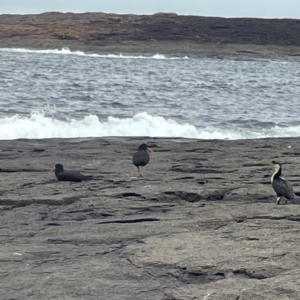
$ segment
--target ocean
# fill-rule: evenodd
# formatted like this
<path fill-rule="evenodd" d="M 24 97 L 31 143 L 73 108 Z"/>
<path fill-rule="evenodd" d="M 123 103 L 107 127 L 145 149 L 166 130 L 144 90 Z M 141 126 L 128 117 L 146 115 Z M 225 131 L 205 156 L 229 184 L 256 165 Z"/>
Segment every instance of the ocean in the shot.
<path fill-rule="evenodd" d="M 294 137 L 300 135 L 300 62 L 296 60 L 272 59 L 250 57 L 228 58 L 198 58 L 186 56 L 172 56 L 158 54 L 140 56 L 91 54 L 78 51 L 73 52 L 68 49 L 48 50 L 8 49 L 0 49 L 0 140 L 24 138 L 28 139 L 123 136 L 179 137 L 203 139 L 241 139 L 275 137 Z"/>

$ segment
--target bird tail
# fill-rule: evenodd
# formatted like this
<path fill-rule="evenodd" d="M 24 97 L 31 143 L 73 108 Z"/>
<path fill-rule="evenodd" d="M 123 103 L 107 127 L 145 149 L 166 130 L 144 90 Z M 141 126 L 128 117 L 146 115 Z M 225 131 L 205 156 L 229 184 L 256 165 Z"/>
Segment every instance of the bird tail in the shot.
<path fill-rule="evenodd" d="M 300 205 L 300 198 L 298 197 L 296 198 L 291 199 L 291 201 L 293 204 L 297 204 Z"/>

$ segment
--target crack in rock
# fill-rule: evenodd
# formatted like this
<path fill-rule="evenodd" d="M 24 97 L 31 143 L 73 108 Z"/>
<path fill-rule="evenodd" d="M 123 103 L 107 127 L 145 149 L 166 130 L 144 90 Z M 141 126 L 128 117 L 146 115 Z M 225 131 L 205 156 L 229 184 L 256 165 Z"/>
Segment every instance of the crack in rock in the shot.
<path fill-rule="evenodd" d="M 233 269 L 233 274 L 236 275 L 241 275 L 251 279 L 256 279 L 260 280 L 268 278 L 271 278 L 279 275 L 285 271 L 287 271 L 285 269 L 278 267 L 274 266 L 270 266 L 266 268 L 263 268 L 250 269 L 242 268 L 234 270 Z"/>
<path fill-rule="evenodd" d="M 62 200 L 50 199 L 41 199 L 23 200 L 0 199 L 0 207 L 1 205 L 6 206 L 11 206 L 11 208 L 14 208 L 27 206 L 36 204 L 51 205 L 58 205 L 56 206 L 63 205 L 68 205 L 73 203 L 81 199 L 82 198 L 76 197 L 64 197 L 66 198 L 62 198 Z"/>
<path fill-rule="evenodd" d="M 153 222 L 160 221 L 160 219 L 158 218 L 141 218 L 137 219 L 121 220 L 117 220 L 105 221 L 97 223 L 98 224 L 105 224 L 122 223 L 136 223 L 149 222 Z"/>

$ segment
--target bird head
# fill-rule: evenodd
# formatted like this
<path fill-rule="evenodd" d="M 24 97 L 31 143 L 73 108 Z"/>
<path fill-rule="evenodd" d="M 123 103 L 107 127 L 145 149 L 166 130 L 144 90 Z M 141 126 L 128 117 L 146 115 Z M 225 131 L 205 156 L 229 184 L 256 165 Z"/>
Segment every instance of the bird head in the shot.
<path fill-rule="evenodd" d="M 150 147 L 149 148 L 147 144 L 144 143 L 140 145 L 138 149 L 139 150 L 148 150 L 148 151 L 153 153 L 154 152 Z"/>
<path fill-rule="evenodd" d="M 53 168 L 48 171 L 50 172 L 54 172 L 55 171 L 56 172 L 63 171 L 63 169 L 64 169 L 62 164 L 56 164 Z"/>

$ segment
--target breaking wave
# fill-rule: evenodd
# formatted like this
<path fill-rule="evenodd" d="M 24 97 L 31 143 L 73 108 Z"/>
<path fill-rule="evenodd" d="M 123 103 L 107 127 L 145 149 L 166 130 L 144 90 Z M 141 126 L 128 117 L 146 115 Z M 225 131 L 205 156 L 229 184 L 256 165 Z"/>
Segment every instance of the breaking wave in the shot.
<path fill-rule="evenodd" d="M 193 125 L 187 124 L 181 124 L 172 119 L 168 119 L 158 116 L 154 116 L 150 115 L 145 112 L 136 114 L 131 118 L 124 118 L 108 117 L 107 120 L 102 121 L 95 115 L 88 115 L 81 119 L 60 120 L 46 116 L 41 112 L 32 112 L 30 116 L 15 115 L 10 117 L 6 117 L 0 118 L 0 139 L 5 140 L 24 138 L 31 139 L 56 138 L 96 137 L 111 136 L 138 136 L 161 137 L 176 137 L 202 139 L 230 139 L 228 140 L 255 138 L 276 137 L 288 137 L 300 135 L 300 126 L 288 127 L 283 127 L 275 126 L 271 128 L 262 130 L 261 128 L 256 130 L 244 129 L 237 128 L 230 130 L 222 128 L 207 127 L 203 128 L 197 128 Z"/>
<path fill-rule="evenodd" d="M 9 52 L 26 53 L 47 54 L 69 55 L 85 56 L 89 57 L 102 58 L 106 58 L 127 59 L 156 59 L 160 60 L 169 59 L 173 60 L 176 59 L 188 59 L 188 57 L 187 56 L 181 57 L 171 57 L 164 55 L 160 54 L 156 54 L 151 56 L 133 55 L 113 54 L 102 54 L 90 53 L 86 53 L 82 51 L 71 51 L 69 48 L 65 47 L 60 50 L 58 49 L 52 49 L 38 50 L 22 48 L 0 48 L 0 52 Z"/>

